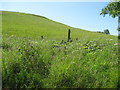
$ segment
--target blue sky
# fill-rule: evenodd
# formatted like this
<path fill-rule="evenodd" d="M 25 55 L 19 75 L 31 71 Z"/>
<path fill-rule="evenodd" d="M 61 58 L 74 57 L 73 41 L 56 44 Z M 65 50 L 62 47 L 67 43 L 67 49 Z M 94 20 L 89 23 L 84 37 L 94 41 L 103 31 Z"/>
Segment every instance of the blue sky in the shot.
<path fill-rule="evenodd" d="M 104 17 L 100 15 L 100 10 L 108 4 L 108 2 L 1 2 L 2 7 L 0 7 L 0 10 L 13 11 L 29 13 L 41 15 L 58 22 L 60 22 L 70 26 L 87 30 L 92 31 L 102 31 L 106 29 L 110 29 L 109 30 L 112 35 L 116 35 L 118 34 L 117 30 L 116 30 L 118 26 L 118 22 L 117 18 L 113 18 L 108 15 L 107 15 Z"/>

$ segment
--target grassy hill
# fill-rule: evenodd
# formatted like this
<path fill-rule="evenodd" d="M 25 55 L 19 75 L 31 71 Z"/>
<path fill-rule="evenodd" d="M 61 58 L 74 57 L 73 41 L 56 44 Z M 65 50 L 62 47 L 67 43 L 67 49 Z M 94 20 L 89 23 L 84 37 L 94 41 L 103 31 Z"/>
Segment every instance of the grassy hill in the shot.
<path fill-rule="evenodd" d="M 71 29 L 71 38 L 73 39 L 78 38 L 82 40 L 87 38 L 88 39 L 101 38 L 110 38 L 115 39 L 115 37 L 113 36 L 101 34 L 97 33 L 84 30 L 70 27 L 70 26 L 65 25 L 51 20 L 42 16 L 37 16 L 37 15 L 21 13 L 17 12 L 13 12 L 3 11 L 2 14 L 2 28 L 3 26 L 2 30 L 2 34 L 4 35 L 6 34 L 10 36 L 10 35 L 14 35 L 18 37 L 30 37 L 34 38 L 38 37 L 43 36 L 47 39 L 59 39 L 57 40 L 66 39 L 67 37 L 67 30 L 70 29 Z"/>
<path fill-rule="evenodd" d="M 71 27 L 51 20 L 44 17 L 31 14 L 27 14 L 23 13 L 3 11 L 1 15 L 2 15 L 2 32 L 3 38 L 2 43 L 0 46 L 2 53 L 2 73 L 2 87 L 5 88 L 118 88 L 119 85 L 118 80 L 118 61 L 117 40 L 116 36 L 102 34 L 100 33 L 92 32 Z M 71 28 L 71 34 L 72 42 L 66 42 L 67 38 L 67 30 Z M 41 38 L 43 35 L 44 39 Z"/>

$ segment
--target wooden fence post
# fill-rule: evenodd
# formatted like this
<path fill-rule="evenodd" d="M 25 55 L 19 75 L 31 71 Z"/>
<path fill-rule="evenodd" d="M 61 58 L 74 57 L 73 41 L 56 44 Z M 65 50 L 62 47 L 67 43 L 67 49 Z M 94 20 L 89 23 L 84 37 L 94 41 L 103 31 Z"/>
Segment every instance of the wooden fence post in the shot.
<path fill-rule="evenodd" d="M 68 38 L 67 42 L 70 42 L 70 29 L 68 29 Z"/>

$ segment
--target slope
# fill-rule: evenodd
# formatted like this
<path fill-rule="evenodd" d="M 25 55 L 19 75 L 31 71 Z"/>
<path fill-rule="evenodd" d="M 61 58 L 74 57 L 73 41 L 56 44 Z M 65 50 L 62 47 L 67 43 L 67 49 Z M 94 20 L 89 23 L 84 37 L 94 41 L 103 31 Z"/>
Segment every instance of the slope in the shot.
<path fill-rule="evenodd" d="M 82 39 L 94 39 L 99 37 L 100 38 L 110 38 L 115 39 L 116 37 L 110 35 L 106 35 L 97 33 L 84 30 L 76 28 L 71 27 L 57 22 L 51 20 L 45 17 L 32 14 L 29 14 L 16 12 L 2 11 L 2 32 L 3 36 L 6 35 L 10 36 L 13 35 L 17 36 L 18 37 L 30 37 L 34 38 L 38 37 L 36 38 L 43 36 L 47 39 L 59 39 L 57 40 L 66 39 L 67 37 L 67 30 L 70 29 L 71 29 L 71 35 L 72 39 L 77 39 L 75 38 Z"/>

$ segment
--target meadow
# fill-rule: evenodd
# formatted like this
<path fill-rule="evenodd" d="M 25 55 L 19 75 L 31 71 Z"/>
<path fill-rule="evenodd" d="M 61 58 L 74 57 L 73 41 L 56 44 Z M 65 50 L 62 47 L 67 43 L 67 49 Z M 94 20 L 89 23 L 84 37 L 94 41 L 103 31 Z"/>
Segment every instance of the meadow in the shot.
<path fill-rule="evenodd" d="M 117 36 L 107 35 L 101 33 L 93 32 L 76 28 L 71 27 L 51 20 L 42 16 L 38 16 L 33 14 L 28 14 L 16 12 L 12 12 L 2 11 L 2 24 L 2 41 L 1 45 L 2 51 L 2 80 L 3 88 L 118 88 L 118 53 Z M 67 42 L 67 30 L 71 28 L 71 36 L 72 42 Z"/>

